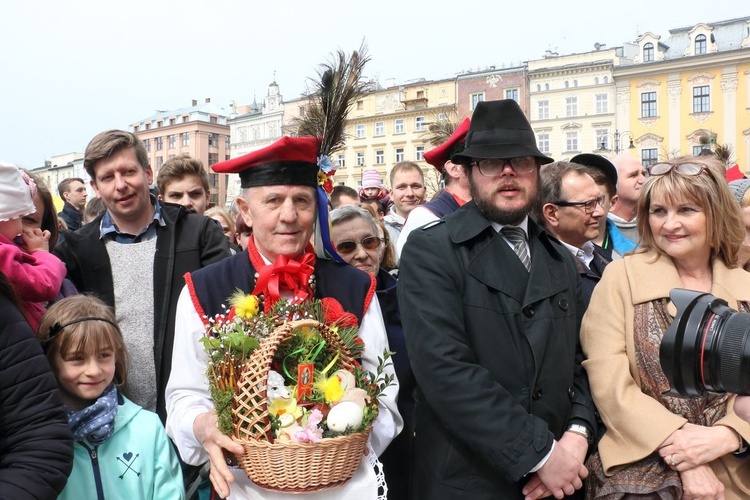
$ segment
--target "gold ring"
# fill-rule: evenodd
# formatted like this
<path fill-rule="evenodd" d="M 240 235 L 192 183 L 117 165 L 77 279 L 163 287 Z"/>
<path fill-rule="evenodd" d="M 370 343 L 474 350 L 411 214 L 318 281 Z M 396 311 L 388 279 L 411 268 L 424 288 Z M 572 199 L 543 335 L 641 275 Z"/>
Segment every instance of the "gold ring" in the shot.
<path fill-rule="evenodd" d="M 674 454 L 672 454 L 671 456 L 670 454 L 670 459 L 669 464 L 674 467 L 675 465 L 676 467 L 677 463 L 674 459 Z"/>

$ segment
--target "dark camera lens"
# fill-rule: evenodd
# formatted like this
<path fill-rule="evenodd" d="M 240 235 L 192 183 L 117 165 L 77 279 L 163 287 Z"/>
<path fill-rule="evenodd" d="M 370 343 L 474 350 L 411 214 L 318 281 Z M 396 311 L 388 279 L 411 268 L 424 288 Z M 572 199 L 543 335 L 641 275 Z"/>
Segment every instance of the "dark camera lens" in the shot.
<path fill-rule="evenodd" d="M 740 313 L 729 307 L 725 301 L 710 294 L 673 288 L 669 295 L 677 310 L 677 315 L 665 334 L 660 347 L 660 362 L 670 385 L 669 395 L 686 397 L 701 397 L 707 392 L 721 393 L 730 392 L 750 396 L 750 313 Z"/>

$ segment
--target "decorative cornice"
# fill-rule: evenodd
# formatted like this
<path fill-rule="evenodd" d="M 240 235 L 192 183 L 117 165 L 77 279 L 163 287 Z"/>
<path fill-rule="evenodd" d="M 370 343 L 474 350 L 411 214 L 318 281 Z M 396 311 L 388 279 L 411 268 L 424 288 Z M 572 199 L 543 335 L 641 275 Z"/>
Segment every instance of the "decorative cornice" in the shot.
<path fill-rule="evenodd" d="M 709 84 L 711 80 L 715 79 L 715 75 L 703 72 L 705 73 L 698 73 L 686 78 L 687 82 L 693 85 L 702 85 Z"/>
<path fill-rule="evenodd" d="M 573 122 L 569 122 L 563 125 L 562 125 L 561 129 L 565 130 L 574 129 L 578 129 L 582 128 L 582 125 L 578 123 Z"/>
<path fill-rule="evenodd" d="M 716 134 L 709 130 L 700 128 L 685 136 L 688 141 L 692 143 L 699 143 L 701 138 L 710 137 L 716 138 Z"/>
<path fill-rule="evenodd" d="M 647 118 L 640 118 L 638 119 L 639 123 L 649 128 L 650 128 L 658 121 L 659 117 L 651 117 Z"/>
<path fill-rule="evenodd" d="M 635 139 L 635 143 L 640 147 L 646 149 L 650 148 L 659 147 L 665 138 L 652 133 L 646 133 Z"/>
<path fill-rule="evenodd" d="M 710 112 L 692 113 L 690 114 L 691 118 L 695 121 L 702 124 L 703 123 L 709 119 L 713 114 L 713 112 L 709 111 Z"/>
<path fill-rule="evenodd" d="M 543 127 L 541 128 L 536 128 L 534 129 L 535 133 L 551 132 L 553 129 L 553 127 Z"/>
<path fill-rule="evenodd" d="M 636 89 L 637 88 L 643 91 L 652 91 L 657 90 L 657 87 L 662 83 L 655 80 L 643 80 L 636 85 Z"/>

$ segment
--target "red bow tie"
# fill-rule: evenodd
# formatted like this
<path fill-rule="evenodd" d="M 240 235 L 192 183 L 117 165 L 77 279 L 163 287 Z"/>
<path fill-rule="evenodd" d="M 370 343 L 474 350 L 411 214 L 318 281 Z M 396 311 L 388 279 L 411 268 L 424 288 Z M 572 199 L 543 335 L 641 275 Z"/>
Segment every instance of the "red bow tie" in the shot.
<path fill-rule="evenodd" d="M 249 252 L 253 265 L 258 271 L 258 276 L 253 294 L 264 294 L 264 308 L 266 312 L 280 299 L 282 291 L 291 291 L 293 295 L 290 303 L 300 303 L 310 298 L 313 294 L 310 284 L 310 278 L 314 272 L 315 254 L 311 251 L 307 251 L 297 260 L 280 255 L 276 259 L 272 265 L 265 265 L 256 248 L 251 237 L 249 244 Z M 264 264 L 258 266 L 259 262 Z"/>

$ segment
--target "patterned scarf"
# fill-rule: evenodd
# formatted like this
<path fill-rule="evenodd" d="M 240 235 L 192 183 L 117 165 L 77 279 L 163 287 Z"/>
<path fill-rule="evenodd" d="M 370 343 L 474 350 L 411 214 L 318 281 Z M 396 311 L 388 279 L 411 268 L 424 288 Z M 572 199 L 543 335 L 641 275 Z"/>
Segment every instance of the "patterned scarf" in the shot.
<path fill-rule="evenodd" d="M 69 426 L 73 434 L 74 440 L 79 441 L 86 440 L 95 446 L 103 444 L 114 432 L 114 421 L 118 406 L 118 398 L 116 388 L 112 383 L 93 404 L 79 411 L 73 411 L 66 408 Z"/>

